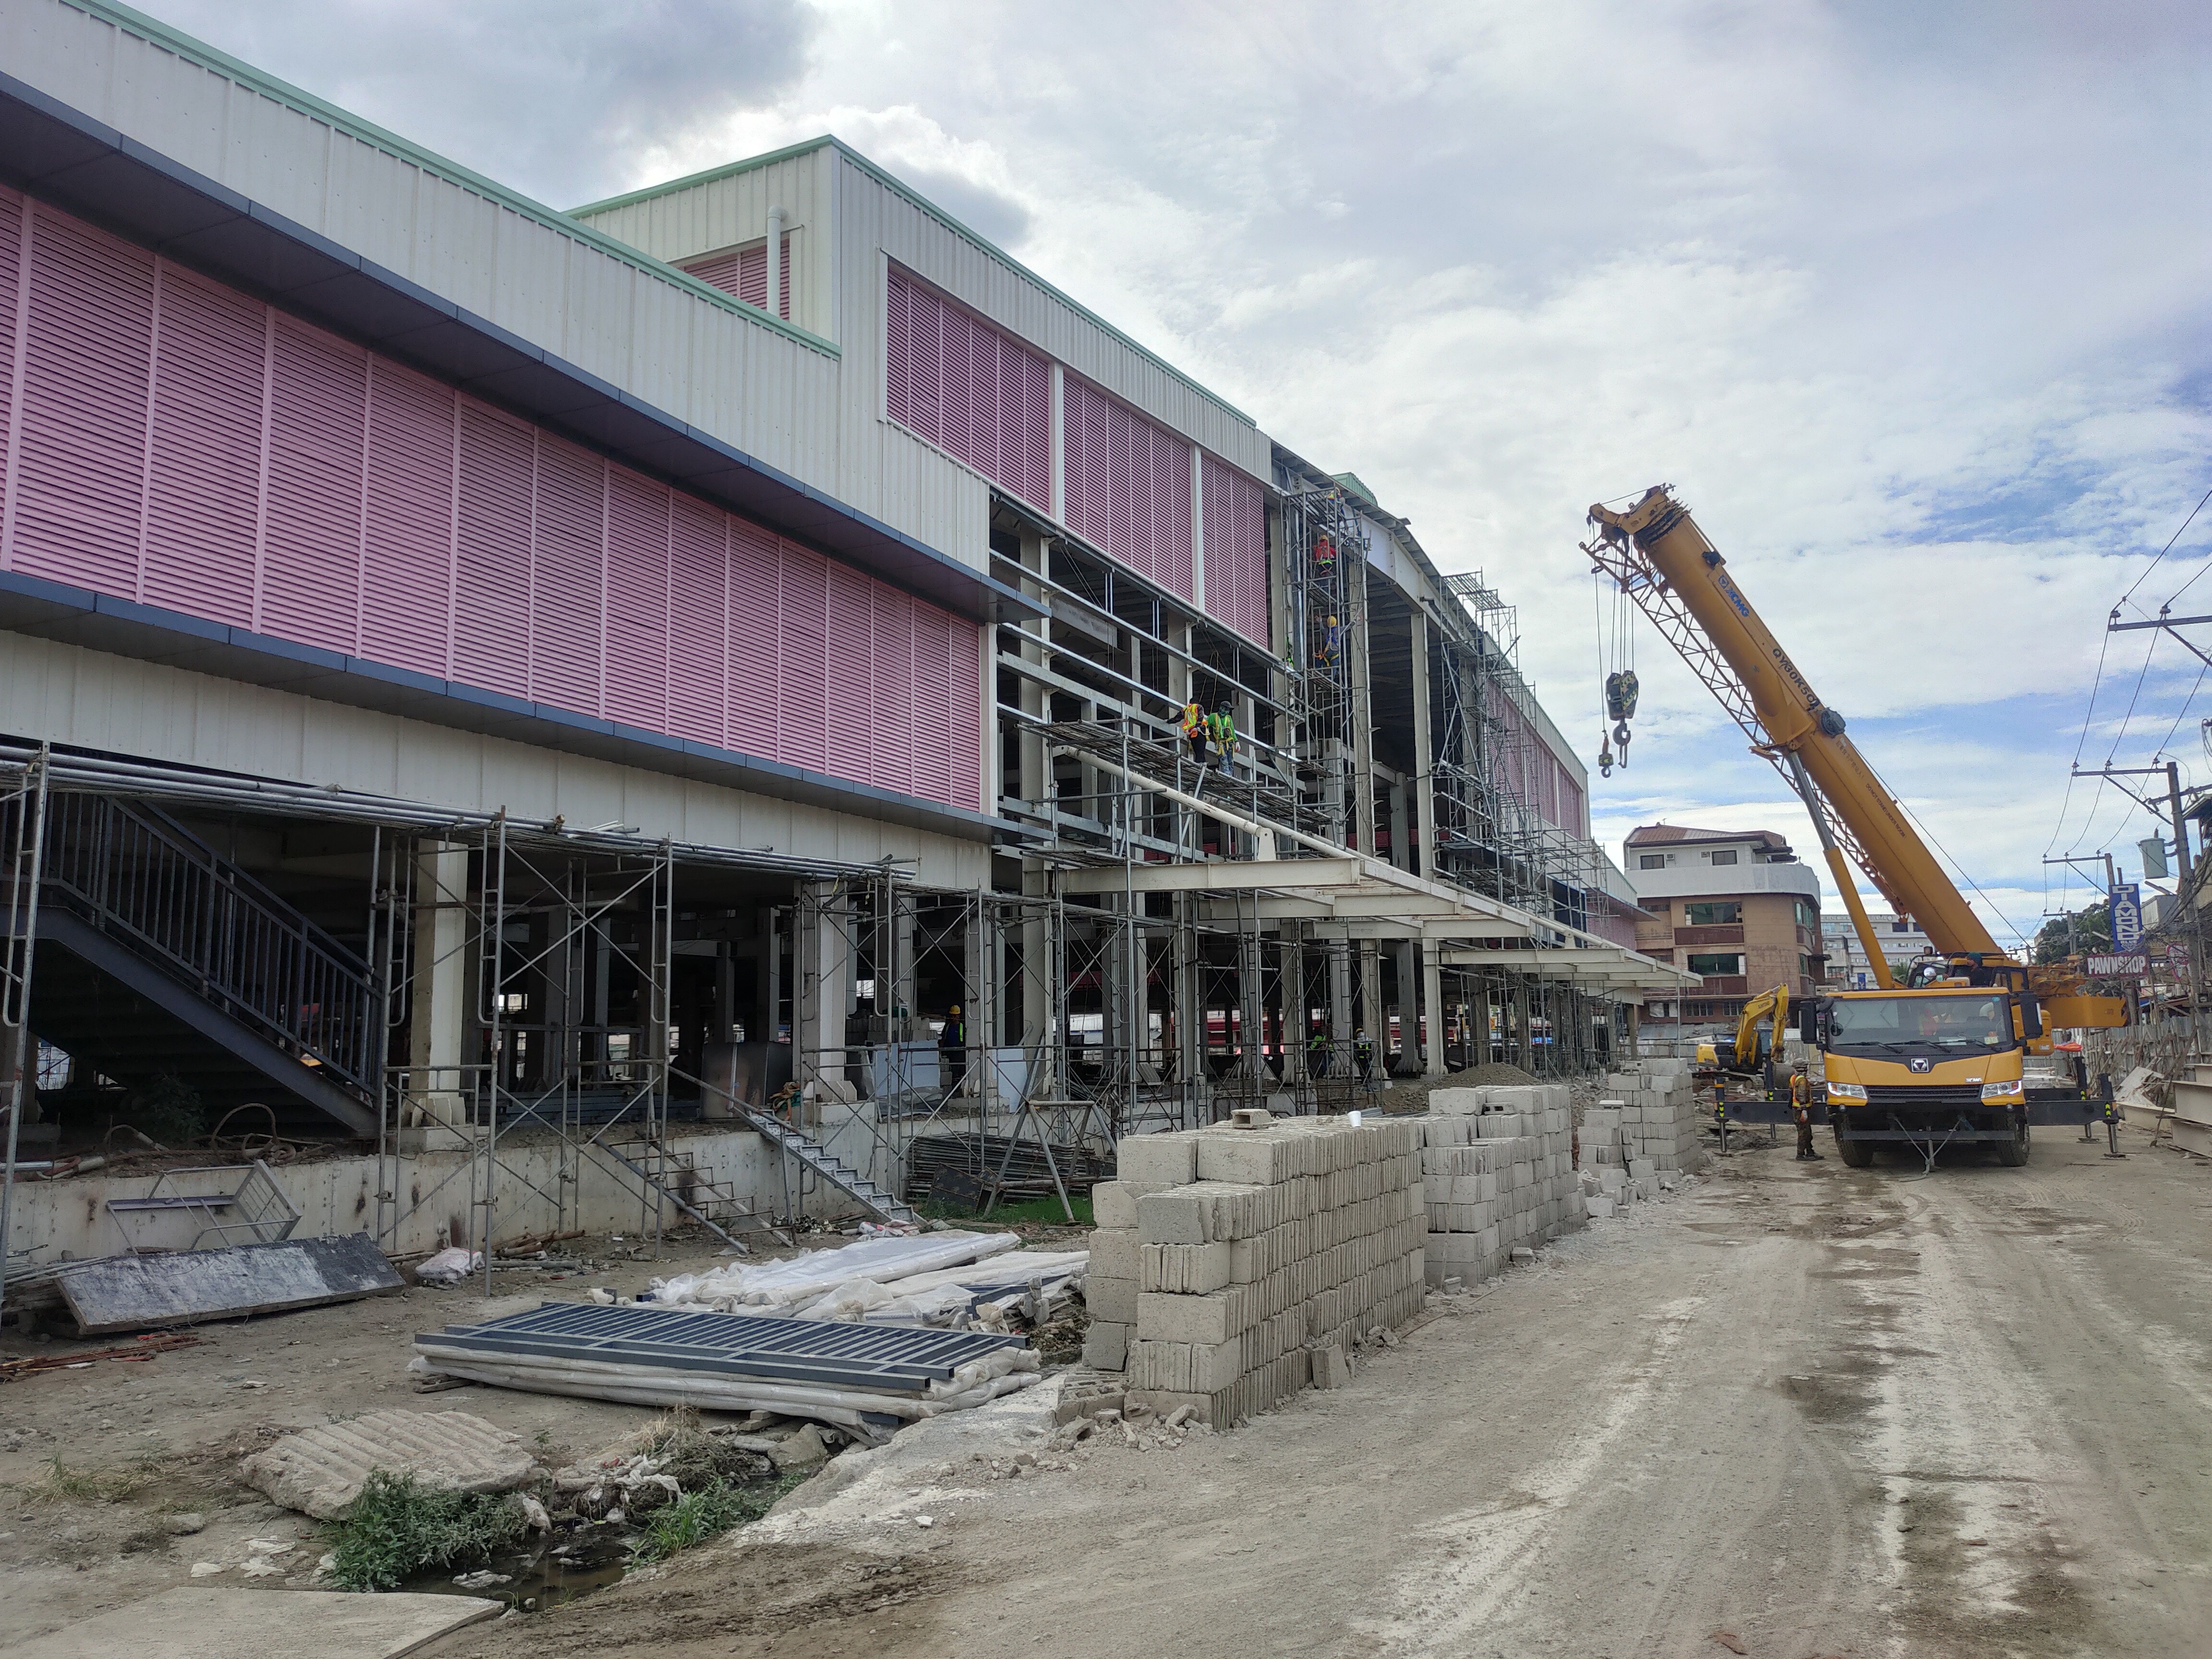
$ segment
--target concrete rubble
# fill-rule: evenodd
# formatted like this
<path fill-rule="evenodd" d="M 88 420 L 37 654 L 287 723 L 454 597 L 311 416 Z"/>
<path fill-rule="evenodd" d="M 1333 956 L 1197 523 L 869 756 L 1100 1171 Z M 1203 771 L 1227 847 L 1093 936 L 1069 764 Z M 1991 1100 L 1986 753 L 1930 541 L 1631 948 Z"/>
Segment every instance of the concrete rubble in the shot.
<path fill-rule="evenodd" d="M 392 1411 L 326 1424 L 286 1436 L 245 1460 L 240 1471 L 245 1481 L 278 1504 L 323 1520 L 337 1518 L 352 1504 L 372 1470 L 408 1475 L 428 1486 L 474 1492 L 503 1492 L 523 1486 L 538 1474 L 536 1460 L 520 1437 L 466 1413 Z"/>
<path fill-rule="evenodd" d="M 1346 1352 L 1373 1328 L 1406 1323 L 1420 1307 L 1427 1219 L 1421 1200 L 1419 1121 L 1324 1118 L 1128 1137 L 1118 1147 L 1120 1179 L 1094 1189 L 1097 1221 L 1086 1295 L 1092 1319 L 1084 1359 L 1097 1370 L 1126 1370 L 1130 1401 L 1166 1418 L 1188 1407 L 1189 1419 L 1224 1428 L 1310 1385 L 1316 1352 Z"/>
<path fill-rule="evenodd" d="M 1654 1058 L 1642 1061 L 1633 1072 L 1608 1073 L 1603 1081 L 1609 1096 L 1586 1114 L 1580 1132 L 1582 1186 L 1588 1212 L 1594 1218 L 1610 1218 L 1626 1204 L 1650 1198 L 1680 1177 L 1703 1170 L 1708 1158 L 1702 1141 L 1704 1128 L 1686 1061 Z"/>

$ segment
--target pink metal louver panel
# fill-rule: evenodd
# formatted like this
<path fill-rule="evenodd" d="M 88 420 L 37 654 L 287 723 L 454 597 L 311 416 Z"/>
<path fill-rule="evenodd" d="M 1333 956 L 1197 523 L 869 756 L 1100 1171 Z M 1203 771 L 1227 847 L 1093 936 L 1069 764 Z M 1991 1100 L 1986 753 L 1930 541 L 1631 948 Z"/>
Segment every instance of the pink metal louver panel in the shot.
<path fill-rule="evenodd" d="M 1209 455 L 1202 456 L 1205 587 L 1208 613 L 1233 630 L 1263 646 L 1269 643 L 1263 492 L 1257 481 Z"/>
<path fill-rule="evenodd" d="M 14 454 L 0 495 L 15 568 L 515 697 L 690 738 L 972 810 L 979 785 L 979 628 L 229 290 L 161 263 L 87 225 L 0 193 L 0 386 L 22 391 L 0 402 L 0 455 Z"/>
<path fill-rule="evenodd" d="M 605 499 L 606 568 L 605 713 L 607 718 L 656 731 L 669 731 L 672 640 L 671 493 L 667 488 L 620 469 L 609 469 Z"/>
<path fill-rule="evenodd" d="M 460 410 L 459 521 L 453 653 L 450 678 L 520 698 L 530 696 L 532 556 L 535 488 L 535 434 L 521 423 L 465 400 Z"/>
<path fill-rule="evenodd" d="M 244 297 L 168 267 L 157 271 L 155 373 L 144 548 L 140 597 L 147 603 L 194 611 L 235 625 L 252 625 L 256 572 L 251 559 L 238 559 L 237 550 L 255 546 L 259 503 L 266 312 Z"/>
<path fill-rule="evenodd" d="M 950 746 L 951 804 L 971 811 L 983 810 L 981 796 L 981 692 L 978 629 L 938 613 L 944 623 L 951 659 L 950 683 L 951 720 L 947 734 Z"/>
<path fill-rule="evenodd" d="M 367 352 L 281 317 L 274 319 L 261 591 L 257 628 L 349 654 L 362 650 L 360 607 L 363 586 L 365 423 L 368 368 Z"/>
<path fill-rule="evenodd" d="M 820 654 L 792 657 L 787 669 L 787 642 L 784 637 L 785 587 L 791 579 L 778 537 L 743 520 L 730 520 L 728 634 L 730 658 L 727 742 L 740 751 L 771 759 L 781 758 L 778 709 L 795 675 L 806 676 L 820 671 Z"/>
<path fill-rule="evenodd" d="M 750 247 L 686 264 L 682 268 L 690 275 L 758 309 L 767 309 L 767 286 L 766 240 Z M 781 280 L 779 315 L 788 321 L 791 313 L 791 242 L 787 234 L 783 240 L 781 261 Z"/>
<path fill-rule="evenodd" d="M 833 775 L 861 783 L 870 782 L 872 768 L 872 628 L 870 584 L 865 577 L 838 563 L 829 567 L 827 623 L 829 675 L 826 719 L 828 746 L 824 769 Z"/>
<path fill-rule="evenodd" d="M 905 793 L 914 793 L 914 744 L 915 731 L 914 634 L 916 603 L 908 595 L 879 584 L 872 584 L 872 770 L 866 781 L 879 787 Z"/>
<path fill-rule="evenodd" d="M 830 561 L 792 543 L 780 541 L 781 588 L 781 678 L 777 688 L 781 717 L 774 759 L 817 771 L 828 770 L 828 702 L 831 665 L 826 633 Z M 849 674 L 854 665 L 842 662 L 836 665 Z"/>
<path fill-rule="evenodd" d="M 732 741 L 727 730 L 727 635 L 731 572 L 730 535 L 743 524 L 687 496 L 672 494 L 670 527 L 669 696 L 671 733 L 720 745 Z"/>
<path fill-rule="evenodd" d="M 600 458 L 542 433 L 536 434 L 536 508 L 531 611 L 531 698 L 586 714 L 601 714 L 606 499 L 605 464 Z M 659 616 L 665 619 L 665 584 Z"/>
<path fill-rule="evenodd" d="M 888 278 L 886 325 L 886 407 L 890 417 L 1034 506 L 1048 506 L 1049 496 L 1049 366 L 1042 356 L 936 295 L 894 267 Z"/>
<path fill-rule="evenodd" d="M 380 359 L 371 361 L 369 373 L 361 653 L 367 657 L 442 678 L 449 673 L 452 634 L 459 405 L 453 391 L 416 373 Z"/>
<path fill-rule="evenodd" d="M 915 793 L 927 799 L 972 805 L 954 794 L 951 744 L 933 740 L 939 733 L 957 739 L 953 717 L 954 636 L 965 634 L 972 657 L 973 630 L 931 607 L 917 605 L 915 615 L 913 719 L 915 731 L 923 739 L 916 744 L 914 762 Z"/>
<path fill-rule="evenodd" d="M 1180 598 L 1191 598 L 1194 532 L 1190 447 L 1178 437 L 1072 374 L 1064 380 L 1063 414 L 1067 524 L 1109 555 Z"/>
<path fill-rule="evenodd" d="M 27 325 L 18 344 L 22 388 L 15 476 L 11 481 L 12 568 L 127 598 L 137 598 L 143 544 L 143 514 L 153 310 L 153 257 L 65 216 L 35 207 L 29 216 Z"/>

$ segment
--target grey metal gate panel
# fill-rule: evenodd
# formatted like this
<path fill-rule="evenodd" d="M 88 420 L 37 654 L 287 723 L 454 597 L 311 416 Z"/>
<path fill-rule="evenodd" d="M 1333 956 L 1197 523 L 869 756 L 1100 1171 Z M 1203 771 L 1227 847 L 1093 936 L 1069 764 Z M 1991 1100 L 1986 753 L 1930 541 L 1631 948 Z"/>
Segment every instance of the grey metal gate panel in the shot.
<path fill-rule="evenodd" d="M 949 1379 L 957 1366 L 1004 1347 L 1027 1347 L 1026 1339 L 1010 1334 L 945 1330 L 676 1310 L 642 1305 L 612 1306 L 547 1303 L 532 1310 L 477 1325 L 453 1326 L 416 1336 L 416 1346 L 428 1353 L 568 1359 L 653 1366 L 843 1387 L 921 1393 L 930 1382 Z"/>

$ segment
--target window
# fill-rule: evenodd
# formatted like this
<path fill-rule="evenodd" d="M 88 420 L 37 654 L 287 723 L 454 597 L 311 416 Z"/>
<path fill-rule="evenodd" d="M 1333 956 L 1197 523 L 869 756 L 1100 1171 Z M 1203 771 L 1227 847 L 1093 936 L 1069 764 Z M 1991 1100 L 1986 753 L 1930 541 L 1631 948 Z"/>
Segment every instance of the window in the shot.
<path fill-rule="evenodd" d="M 1741 953 L 1690 953 L 1686 959 L 1686 965 L 1690 972 L 1704 976 L 1730 976 L 1741 975 L 1743 971 Z"/>
<path fill-rule="evenodd" d="M 1812 975 L 1812 960 L 1809 955 L 1801 953 L 1799 960 L 1799 973 L 1802 977 L 1809 981 Z"/>
<path fill-rule="evenodd" d="M 1820 926 L 1821 921 L 1819 912 L 1809 903 L 1801 899 L 1796 902 L 1795 908 L 1796 922 L 1802 927 L 1815 927 Z"/>
<path fill-rule="evenodd" d="M 1639 868 L 1646 870 L 1656 870 L 1664 868 L 1667 856 L 1662 854 L 1645 854 L 1639 856 Z"/>
<path fill-rule="evenodd" d="M 1685 906 L 1686 925 L 1694 927 L 1737 924 L 1741 921 L 1741 907 L 1739 902 L 1688 902 Z"/>
<path fill-rule="evenodd" d="M 1735 848 L 1712 851 L 1709 855 L 1711 863 L 1715 866 L 1735 866 L 1739 861 L 1739 852 Z"/>
<path fill-rule="evenodd" d="M 1685 1017 L 1692 1019 L 1714 1018 L 1717 1006 L 1710 1002 L 1688 1002 L 1684 1005 Z"/>

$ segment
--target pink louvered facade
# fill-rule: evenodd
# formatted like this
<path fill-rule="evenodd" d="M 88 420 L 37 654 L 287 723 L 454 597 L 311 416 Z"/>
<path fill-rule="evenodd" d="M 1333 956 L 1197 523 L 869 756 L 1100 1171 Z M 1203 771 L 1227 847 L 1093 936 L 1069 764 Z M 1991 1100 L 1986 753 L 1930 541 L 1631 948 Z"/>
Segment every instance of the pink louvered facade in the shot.
<path fill-rule="evenodd" d="M 1194 538 L 1191 447 L 1182 439 L 1071 374 L 1063 377 L 1066 520 L 1067 526 L 1112 556 L 1181 599 L 1191 599 Z"/>
<path fill-rule="evenodd" d="M 1265 645 L 1270 639 L 1264 495 L 1259 482 L 1206 454 L 1201 459 L 1203 568 L 1206 611 L 1212 617 L 1249 640 Z"/>
<path fill-rule="evenodd" d="M 768 309 L 766 241 L 759 245 L 686 263 L 682 268 L 689 274 L 761 310 Z M 783 239 L 780 252 L 779 316 L 787 321 L 791 315 L 791 243 L 787 236 Z"/>
<path fill-rule="evenodd" d="M 1050 509 L 1050 375 L 1048 360 L 955 307 L 894 267 L 889 274 L 886 325 L 886 411 L 892 419 L 1039 509 Z"/>
<path fill-rule="evenodd" d="M 981 800 L 980 630 L 959 618 L 57 212 L 0 190 L 0 567 L 596 718 L 679 737 L 972 811 Z"/>

